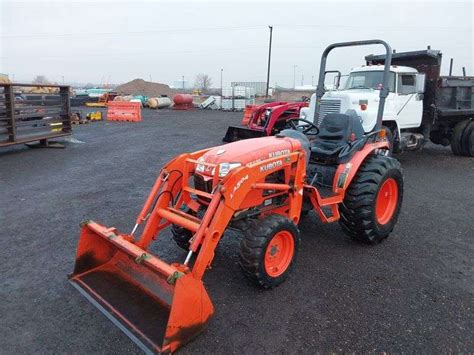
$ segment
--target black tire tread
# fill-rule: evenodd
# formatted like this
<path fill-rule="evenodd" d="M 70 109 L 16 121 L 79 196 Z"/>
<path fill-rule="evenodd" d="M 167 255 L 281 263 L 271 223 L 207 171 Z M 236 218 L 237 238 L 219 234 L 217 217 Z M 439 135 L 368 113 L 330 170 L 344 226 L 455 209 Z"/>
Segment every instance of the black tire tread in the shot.
<path fill-rule="evenodd" d="M 398 217 L 403 195 L 403 179 L 399 190 L 400 198 L 398 206 L 388 230 L 381 231 L 376 225 L 374 221 L 374 201 L 380 184 L 383 180 L 385 175 L 390 171 L 395 170 L 399 172 L 401 177 L 401 167 L 399 161 L 389 156 L 372 155 L 368 157 L 362 165 L 346 191 L 344 200 L 339 209 L 340 213 L 340 224 L 344 232 L 355 240 L 371 244 L 379 243 L 385 239 L 392 231 Z"/>
<path fill-rule="evenodd" d="M 453 130 L 451 138 L 451 149 L 454 154 L 460 156 L 469 156 L 469 151 L 467 147 L 463 147 L 463 142 L 467 132 L 470 125 L 472 121 L 468 119 L 457 123 Z"/>
<path fill-rule="evenodd" d="M 171 229 L 172 237 L 175 242 L 178 246 L 184 250 L 188 251 L 190 245 L 189 241 L 192 237 L 193 236 L 192 232 L 176 225 L 172 225 Z"/>
<path fill-rule="evenodd" d="M 274 214 L 253 222 L 245 232 L 244 237 L 241 242 L 240 253 L 240 259 L 239 264 L 245 276 L 257 285 L 263 288 L 268 289 L 277 286 L 286 279 L 292 268 L 297 255 L 299 243 L 299 231 L 296 225 L 284 216 Z M 295 254 L 292 262 L 284 274 L 278 277 L 278 280 L 269 280 L 262 271 L 262 255 L 264 255 L 267 245 L 276 230 L 282 227 L 292 231 L 296 237 Z"/>

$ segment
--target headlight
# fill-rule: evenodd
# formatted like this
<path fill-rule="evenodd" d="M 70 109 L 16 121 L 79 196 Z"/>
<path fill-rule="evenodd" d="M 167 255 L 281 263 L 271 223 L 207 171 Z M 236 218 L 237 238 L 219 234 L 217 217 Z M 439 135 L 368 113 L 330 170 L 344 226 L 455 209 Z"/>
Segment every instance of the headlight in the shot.
<path fill-rule="evenodd" d="M 196 172 L 203 173 L 204 173 L 205 169 L 205 165 L 203 164 L 197 164 L 196 167 Z M 204 162 L 204 158 L 202 156 L 196 161 L 200 162 Z"/>
<path fill-rule="evenodd" d="M 243 164 L 239 163 L 223 163 L 219 164 L 219 177 L 224 177 L 233 169 L 240 167 Z"/>

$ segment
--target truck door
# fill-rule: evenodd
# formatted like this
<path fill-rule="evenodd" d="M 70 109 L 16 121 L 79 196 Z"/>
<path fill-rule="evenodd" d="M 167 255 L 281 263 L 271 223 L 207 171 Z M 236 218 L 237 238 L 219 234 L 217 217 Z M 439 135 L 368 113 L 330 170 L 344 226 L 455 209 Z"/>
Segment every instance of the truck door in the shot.
<path fill-rule="evenodd" d="M 398 124 L 400 129 L 420 126 L 422 118 L 423 107 L 423 103 L 416 89 L 416 80 L 417 78 L 415 73 L 398 73 L 397 88 L 397 97 L 395 106 Z"/>

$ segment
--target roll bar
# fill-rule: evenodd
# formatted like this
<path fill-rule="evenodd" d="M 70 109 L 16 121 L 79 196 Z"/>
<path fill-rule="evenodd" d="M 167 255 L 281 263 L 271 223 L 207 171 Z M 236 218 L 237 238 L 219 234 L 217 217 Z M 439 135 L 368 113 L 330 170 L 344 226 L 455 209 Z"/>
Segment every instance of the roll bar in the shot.
<path fill-rule="evenodd" d="M 325 92 L 324 86 L 324 82 L 326 71 L 327 56 L 333 49 L 341 47 L 363 46 L 366 45 L 380 44 L 384 46 L 386 50 L 386 53 L 384 69 L 382 85 L 380 92 L 380 98 L 377 116 L 377 121 L 374 130 L 381 130 L 384 108 L 385 104 L 385 100 L 389 93 L 388 83 L 389 79 L 389 74 L 392 58 L 392 50 L 389 44 L 382 40 L 376 39 L 371 40 L 367 40 L 335 43 L 328 46 L 324 51 L 322 55 L 319 74 L 318 83 L 316 91 L 316 104 L 313 122 L 317 122 L 319 116 L 321 99 Z"/>

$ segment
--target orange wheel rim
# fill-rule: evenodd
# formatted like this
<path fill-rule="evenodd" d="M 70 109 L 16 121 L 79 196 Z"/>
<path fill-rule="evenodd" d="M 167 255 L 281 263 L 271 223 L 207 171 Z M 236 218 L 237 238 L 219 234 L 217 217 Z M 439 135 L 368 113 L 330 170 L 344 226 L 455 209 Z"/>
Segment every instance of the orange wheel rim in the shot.
<path fill-rule="evenodd" d="M 378 193 L 376 200 L 376 219 L 379 224 L 383 225 L 389 222 L 393 216 L 397 206 L 398 198 L 398 186 L 396 180 L 393 178 L 389 178 L 382 184 Z"/>
<path fill-rule="evenodd" d="M 269 243 L 266 249 L 264 263 L 265 272 L 272 277 L 277 277 L 283 274 L 289 266 L 293 258 L 295 245 L 293 237 L 291 233 L 287 231 L 281 231 L 276 233 Z"/>

